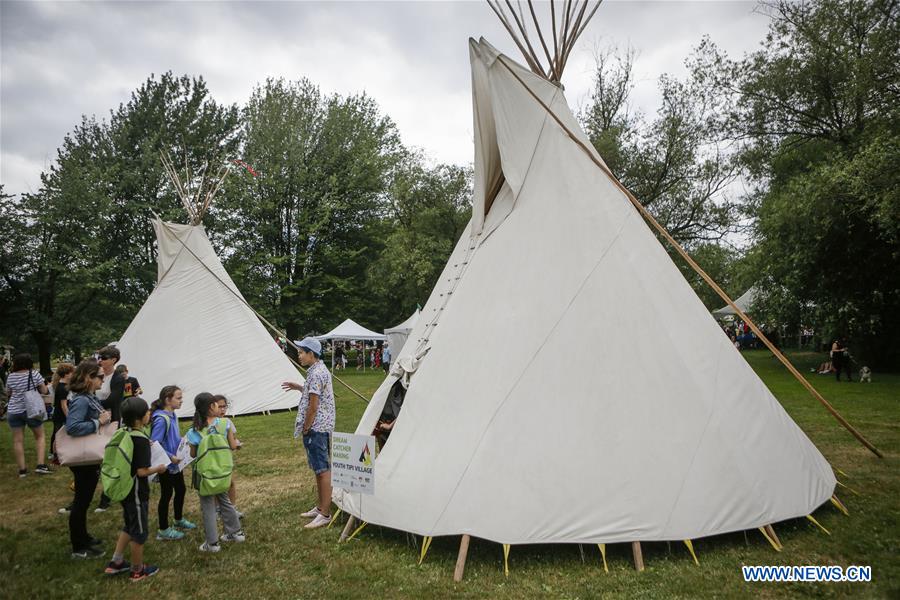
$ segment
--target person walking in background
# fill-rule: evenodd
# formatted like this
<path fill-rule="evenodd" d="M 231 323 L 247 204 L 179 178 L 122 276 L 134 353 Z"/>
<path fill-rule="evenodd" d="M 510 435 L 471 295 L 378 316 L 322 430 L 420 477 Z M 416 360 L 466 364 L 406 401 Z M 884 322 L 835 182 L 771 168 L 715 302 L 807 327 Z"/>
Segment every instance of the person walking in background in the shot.
<path fill-rule="evenodd" d="M 391 349 L 388 343 L 386 341 L 383 346 L 382 353 L 382 365 L 384 370 L 387 375 L 390 371 L 391 355 Z"/>
<path fill-rule="evenodd" d="M 838 382 L 840 381 L 841 373 L 846 371 L 848 381 L 852 382 L 851 369 L 849 355 L 843 338 L 838 338 L 833 342 L 831 351 L 832 365 Z"/>
<path fill-rule="evenodd" d="M 343 369 L 345 364 L 344 353 L 345 355 L 344 345 L 342 341 L 336 341 L 334 345 L 334 356 L 335 364 L 334 369 L 339 370 Z"/>
<path fill-rule="evenodd" d="M 330 511 L 332 492 L 329 452 L 331 435 L 334 430 L 336 415 L 331 375 L 321 360 L 321 344 L 313 338 L 305 338 L 300 344 L 300 364 L 308 369 L 305 384 L 283 381 L 282 386 L 285 391 L 292 390 L 302 391 L 298 406 L 294 437 L 302 437 L 310 469 L 314 472 L 316 478 L 317 494 L 317 504 L 307 512 L 300 515 L 313 520 L 303 527 L 309 530 L 327 525 L 331 519 Z"/>
<path fill-rule="evenodd" d="M 26 392 L 35 390 L 44 396 L 49 393 L 43 377 L 33 367 L 33 361 L 30 354 L 25 353 L 14 356 L 11 371 L 7 379 L 6 387 L 8 398 L 7 420 L 12 433 L 14 454 L 18 469 L 18 476 L 23 479 L 28 474 L 24 452 L 24 430 L 26 426 L 30 429 L 35 439 L 36 463 L 35 474 L 50 474 L 51 470 L 45 463 L 45 438 L 42 420 L 28 417 L 26 401 Z"/>
<path fill-rule="evenodd" d="M 358 341 L 357 346 L 357 370 L 363 370 L 364 368 L 365 354 L 365 350 L 364 343 Z"/>

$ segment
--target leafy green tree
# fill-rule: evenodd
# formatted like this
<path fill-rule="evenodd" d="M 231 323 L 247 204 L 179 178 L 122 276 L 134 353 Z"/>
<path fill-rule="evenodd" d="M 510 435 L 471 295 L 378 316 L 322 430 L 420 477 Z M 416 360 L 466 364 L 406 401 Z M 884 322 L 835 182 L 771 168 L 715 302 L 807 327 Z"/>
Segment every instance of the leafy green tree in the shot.
<path fill-rule="evenodd" d="M 886 0 L 852 1 L 821 0 L 801 3 L 781 1 L 767 4 L 772 20 L 769 33 L 761 49 L 742 60 L 723 65 L 723 79 L 730 79 L 739 98 L 729 126 L 746 145 L 744 160 L 753 182 L 754 258 L 765 292 L 761 302 L 770 318 L 791 326 L 814 324 L 825 336 L 849 336 L 854 357 L 875 367 L 900 367 L 900 347 L 895 338 L 900 326 L 900 225 L 900 102 L 900 24 L 897 2 Z"/>
<path fill-rule="evenodd" d="M 16 224 L 14 236 L 3 247 L 2 263 L 11 265 L 2 278 L 6 303 L 2 314 L 3 330 L 13 330 L 22 349 L 37 349 L 42 371 L 49 371 L 53 352 L 72 350 L 77 357 L 83 349 L 92 349 L 118 339 L 151 290 L 156 278 L 154 237 L 147 221 L 153 212 L 182 221 L 184 213 L 166 181 L 160 165 L 159 152 L 181 148 L 188 165 L 202 165 L 208 153 L 225 154 L 236 145 L 237 109 L 220 106 L 210 99 L 203 79 L 178 78 L 168 73 L 158 79 L 152 77 L 133 94 L 130 101 L 111 114 L 108 123 L 86 117 L 64 140 L 54 165 L 42 175 L 40 191 L 3 203 L 3 216 Z"/>
<path fill-rule="evenodd" d="M 703 77 L 702 62 L 705 49 L 702 45 L 688 63 L 692 75 L 683 82 L 664 74 L 659 81 L 662 102 L 654 117 L 648 121 L 642 114 L 630 110 L 629 96 L 633 86 L 633 51 L 618 52 L 607 50 L 598 54 L 594 87 L 590 103 L 580 115 L 585 131 L 612 171 L 667 230 L 681 243 L 688 246 L 718 241 L 739 230 L 741 221 L 737 204 L 730 198 L 729 187 L 736 181 L 739 171 L 735 156 L 723 134 L 721 124 L 727 109 L 717 80 Z"/>
<path fill-rule="evenodd" d="M 258 173 L 232 179 L 216 217 L 226 224 L 223 240 L 231 255 L 225 262 L 243 291 L 262 312 L 285 328 L 290 338 L 335 325 L 347 315 L 364 316 L 378 303 L 364 287 L 366 266 L 380 254 L 384 244 L 375 225 L 386 209 L 386 187 L 402 148 L 395 126 L 368 96 L 324 96 L 308 79 L 292 83 L 278 78 L 257 87 L 243 111 L 243 159 Z"/>
<path fill-rule="evenodd" d="M 384 323 L 396 323 L 406 318 L 417 306 L 425 303 L 455 245 L 471 217 L 472 169 L 440 164 L 433 168 L 426 167 L 421 157 L 409 153 L 393 179 L 389 193 L 390 207 L 386 221 L 390 231 L 386 238 L 386 249 L 370 267 L 367 286 L 383 303 L 379 315 Z"/>

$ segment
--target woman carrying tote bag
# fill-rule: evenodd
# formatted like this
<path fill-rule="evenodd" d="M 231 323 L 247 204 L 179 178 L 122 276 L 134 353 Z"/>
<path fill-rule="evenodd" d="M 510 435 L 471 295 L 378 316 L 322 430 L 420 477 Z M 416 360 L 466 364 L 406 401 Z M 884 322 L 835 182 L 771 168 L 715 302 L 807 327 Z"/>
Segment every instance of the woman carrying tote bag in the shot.
<path fill-rule="evenodd" d="M 30 353 L 16 355 L 13 360 L 12 370 L 7 379 L 7 384 L 9 399 L 7 420 L 12 431 L 14 452 L 20 479 L 28 475 L 24 452 L 24 430 L 27 425 L 34 435 L 37 460 L 36 474 L 48 474 L 52 472 L 45 463 L 45 440 L 43 418 L 29 417 L 28 396 L 37 396 L 38 403 L 42 408 L 43 402 L 39 394 L 47 394 L 48 390 L 43 378 L 38 371 L 33 369 L 33 361 Z"/>
<path fill-rule="evenodd" d="M 91 435 L 96 435 L 102 426 L 110 422 L 110 412 L 104 411 L 94 392 L 102 386 L 104 376 L 97 362 L 90 359 L 81 362 L 74 371 L 69 386 L 72 396 L 69 402 L 65 428 L 67 435 L 74 438 Z M 72 507 L 69 517 L 69 527 L 73 558 L 99 558 L 104 554 L 100 547 L 102 543 L 88 533 L 86 521 L 87 513 L 100 477 L 100 463 L 69 467 L 74 475 L 75 491 Z"/>

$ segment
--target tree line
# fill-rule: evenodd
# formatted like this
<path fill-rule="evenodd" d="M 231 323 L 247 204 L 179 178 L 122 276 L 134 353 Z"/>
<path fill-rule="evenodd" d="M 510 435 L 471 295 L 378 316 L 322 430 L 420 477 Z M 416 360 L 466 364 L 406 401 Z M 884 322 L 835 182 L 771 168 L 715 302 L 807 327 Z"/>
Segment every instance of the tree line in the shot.
<path fill-rule="evenodd" d="M 42 174 L 38 192 L 2 197 L 0 216 L 5 231 L 0 247 L 0 342 L 35 351 L 46 371 L 54 354 L 80 353 L 119 338 L 156 283 L 156 252 L 151 217 L 184 223 L 186 214 L 160 162 L 160 152 L 169 156 L 195 190 L 205 169 L 239 159 L 253 170 L 233 166 L 203 222 L 228 272 L 254 308 L 293 337 L 327 330 L 349 315 L 374 328 L 401 321 L 425 300 L 470 216 L 472 166 L 433 165 L 416 149 L 404 146 L 393 120 L 366 94 L 325 94 L 311 80 L 270 79 L 257 85 L 244 105 L 224 104 L 212 97 L 203 78 L 166 74 L 150 77 L 104 120 L 86 116 L 64 139 L 53 166 Z M 811 326 L 828 336 L 847 335 L 857 356 L 875 366 L 900 365 L 900 274 L 898 150 L 898 2 L 887 0 L 820 1 L 799 3 L 778 1 L 759 5 L 772 16 L 769 33 L 756 52 L 732 59 L 704 37 L 687 61 L 688 75 L 681 79 L 666 75 L 659 79 L 661 103 L 655 114 L 645 116 L 631 107 L 634 51 L 599 51 L 592 95 L 577 116 L 610 168 L 734 298 L 753 284 L 762 291 L 756 317 L 791 330 Z M 723 303 L 677 258 L 676 262 L 710 309 Z"/>

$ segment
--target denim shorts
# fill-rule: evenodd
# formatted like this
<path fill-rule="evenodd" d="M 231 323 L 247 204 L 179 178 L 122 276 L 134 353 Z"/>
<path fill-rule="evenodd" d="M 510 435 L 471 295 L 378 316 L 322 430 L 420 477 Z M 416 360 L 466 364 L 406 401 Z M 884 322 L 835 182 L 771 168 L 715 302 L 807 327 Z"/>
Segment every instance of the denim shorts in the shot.
<path fill-rule="evenodd" d="M 39 419 L 28 418 L 26 412 L 22 412 L 20 413 L 11 413 L 7 415 L 9 427 L 13 429 L 19 428 L 23 428 L 27 426 L 32 429 L 37 429 L 43 426 L 43 422 Z"/>
<path fill-rule="evenodd" d="M 312 430 L 307 434 L 303 435 L 303 442 L 306 452 L 309 465 L 316 475 L 323 473 L 330 470 L 330 461 L 329 457 L 330 443 L 330 433 Z"/>

